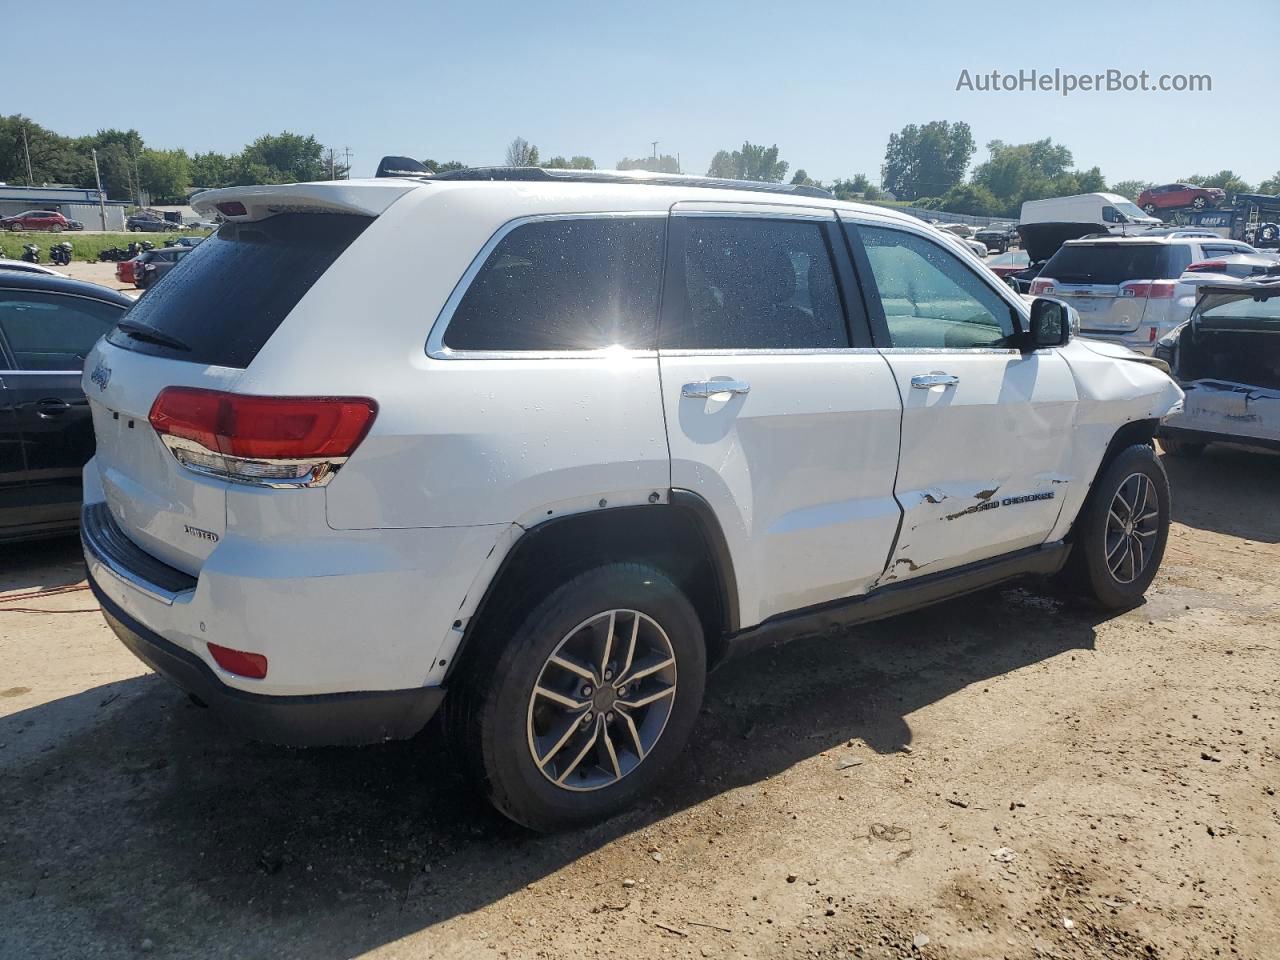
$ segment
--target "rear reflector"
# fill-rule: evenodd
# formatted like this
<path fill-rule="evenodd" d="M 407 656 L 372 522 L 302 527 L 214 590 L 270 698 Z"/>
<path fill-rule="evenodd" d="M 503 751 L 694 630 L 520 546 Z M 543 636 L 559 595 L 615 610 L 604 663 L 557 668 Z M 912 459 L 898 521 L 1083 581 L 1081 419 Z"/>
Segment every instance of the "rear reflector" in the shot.
<path fill-rule="evenodd" d="M 268 671 L 268 661 L 264 655 L 231 649 L 209 642 L 207 646 L 211 654 L 220 667 L 231 673 L 253 679 L 264 679 Z"/>
<path fill-rule="evenodd" d="M 180 463 L 197 472 L 246 483 L 288 486 L 315 486 L 324 484 L 362 441 L 376 417 L 377 405 L 372 399 L 347 397 L 273 397 L 242 395 L 195 388 L 167 387 L 156 397 L 149 415 L 151 425 Z"/>
<path fill-rule="evenodd" d="M 229 201 L 216 204 L 217 209 L 224 215 L 229 217 L 244 216 L 248 213 L 244 203 L 237 201 Z"/>

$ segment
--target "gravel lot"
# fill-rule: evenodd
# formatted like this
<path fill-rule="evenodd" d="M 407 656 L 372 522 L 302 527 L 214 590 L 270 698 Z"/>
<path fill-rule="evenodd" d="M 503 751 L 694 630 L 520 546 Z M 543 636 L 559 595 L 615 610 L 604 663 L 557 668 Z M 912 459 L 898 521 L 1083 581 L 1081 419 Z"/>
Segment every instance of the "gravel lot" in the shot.
<path fill-rule="evenodd" d="M 585 833 L 534 837 L 491 814 L 462 790 L 430 730 L 413 742 L 368 749 L 288 751 L 239 740 L 132 658 L 108 632 L 84 590 L 20 599 L 17 595 L 78 583 L 83 574 L 74 541 L 0 547 L 0 947 L 0 957 L 544 957 L 1274 958 L 1280 955 L 1280 738 L 1280 505 L 1280 458 L 1212 449 L 1201 461 L 1169 461 L 1176 519 L 1163 569 L 1144 607 L 1106 619 L 1075 609 L 1038 585 L 994 591 L 840 637 L 799 641 L 734 663 L 712 677 L 705 714 L 674 784 L 652 805 Z"/>

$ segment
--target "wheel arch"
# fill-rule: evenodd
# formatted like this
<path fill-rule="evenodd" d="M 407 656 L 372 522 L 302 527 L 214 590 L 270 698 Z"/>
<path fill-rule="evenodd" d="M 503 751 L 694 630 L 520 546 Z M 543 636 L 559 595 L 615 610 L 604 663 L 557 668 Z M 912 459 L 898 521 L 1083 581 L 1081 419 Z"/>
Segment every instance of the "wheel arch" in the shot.
<path fill-rule="evenodd" d="M 484 588 L 484 593 L 466 622 L 443 679 L 446 685 L 465 665 L 479 635 L 489 623 L 500 620 L 527 606 L 540 593 L 596 565 L 609 562 L 639 562 L 657 566 L 686 593 L 702 620 L 709 665 L 722 659 L 727 645 L 724 638 L 740 629 L 739 600 L 731 553 L 720 525 L 709 502 L 690 490 L 672 489 L 666 502 L 605 508 L 562 515 L 530 527 L 513 542 Z"/>
<path fill-rule="evenodd" d="M 1153 445 L 1155 436 L 1160 423 L 1159 418 L 1148 418 L 1128 422 L 1121 425 L 1112 436 L 1089 482 L 1089 487 L 1075 515 L 1071 520 L 1071 525 L 1065 536 L 1066 542 L 1074 542 L 1077 522 L 1087 505 L 1099 478 L 1119 453 L 1133 445 Z"/>

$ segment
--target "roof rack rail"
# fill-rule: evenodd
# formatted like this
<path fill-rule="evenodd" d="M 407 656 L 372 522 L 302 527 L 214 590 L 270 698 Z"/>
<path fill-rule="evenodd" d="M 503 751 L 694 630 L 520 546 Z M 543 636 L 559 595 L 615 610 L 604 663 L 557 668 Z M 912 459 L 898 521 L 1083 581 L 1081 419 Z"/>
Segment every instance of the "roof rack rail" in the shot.
<path fill-rule="evenodd" d="M 826 199 L 835 199 L 830 192 L 813 186 L 706 177 L 678 174 L 653 173 L 646 171 L 628 171 L 552 169 L 537 167 L 487 166 L 455 170 L 431 176 L 432 180 L 471 181 L 553 181 L 695 187 L 793 195 Z"/>

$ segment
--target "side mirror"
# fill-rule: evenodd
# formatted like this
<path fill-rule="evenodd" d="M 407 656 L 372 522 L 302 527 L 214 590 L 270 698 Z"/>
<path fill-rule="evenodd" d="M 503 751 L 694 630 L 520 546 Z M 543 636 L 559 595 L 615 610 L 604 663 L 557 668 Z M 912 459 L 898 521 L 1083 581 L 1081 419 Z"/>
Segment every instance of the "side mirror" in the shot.
<path fill-rule="evenodd" d="M 1022 292 L 1018 281 L 1014 275 L 1007 275 L 1002 278 L 1005 285 L 1009 287 L 1014 293 L 1019 294 Z"/>
<path fill-rule="evenodd" d="M 1070 308 L 1058 301 L 1045 298 L 1036 298 L 1031 305 L 1029 340 L 1032 349 L 1065 345 L 1069 342 L 1072 331 Z"/>

